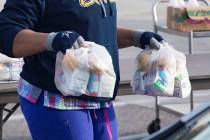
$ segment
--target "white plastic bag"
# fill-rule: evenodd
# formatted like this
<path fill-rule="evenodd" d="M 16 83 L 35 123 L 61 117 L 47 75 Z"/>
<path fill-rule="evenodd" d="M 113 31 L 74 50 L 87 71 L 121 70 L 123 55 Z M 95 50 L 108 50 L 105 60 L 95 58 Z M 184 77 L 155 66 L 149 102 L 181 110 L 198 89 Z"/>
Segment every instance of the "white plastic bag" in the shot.
<path fill-rule="evenodd" d="M 150 67 L 152 63 L 151 64 L 152 59 L 151 61 L 152 57 L 151 56 L 153 52 L 153 50 L 151 49 L 145 49 L 141 51 L 138 55 L 136 59 L 136 63 L 139 71 L 147 71 Z"/>
<path fill-rule="evenodd" d="M 134 93 L 143 95 L 158 96 L 171 96 L 183 98 L 188 96 L 189 95 L 191 90 L 191 86 L 186 66 L 186 58 L 184 54 L 175 50 L 175 49 L 168 44 L 167 43 L 163 43 L 158 51 L 153 50 L 152 53 L 148 51 L 143 50 L 144 52 L 139 53 L 144 55 L 138 55 L 137 59 L 138 61 L 136 62 L 142 62 L 138 59 L 143 57 L 141 56 L 146 56 L 146 63 L 141 63 L 138 67 L 136 72 L 135 73 L 131 82 L 131 85 Z M 147 64 L 147 69 L 143 69 L 146 71 L 142 71 L 141 64 Z M 149 54 L 150 58 L 148 58 L 148 55 L 145 55 L 145 52 Z M 150 61 L 149 63 L 148 65 L 148 60 Z"/>
<path fill-rule="evenodd" d="M 138 69 L 134 75 L 132 83 L 132 86 L 135 93 L 139 94 L 155 96 L 171 96 L 173 95 L 174 85 L 174 80 L 176 69 L 176 60 L 172 53 L 171 53 L 170 49 L 166 48 L 162 45 L 158 51 L 157 50 L 149 51 L 145 51 L 144 53 L 140 53 L 146 58 L 146 63 L 141 63 L 138 68 Z M 146 64 L 147 68 L 142 71 L 141 66 L 142 64 Z M 138 55 L 138 56 L 137 60 L 142 59 L 144 58 L 139 56 L 141 56 L 142 55 Z M 142 61 L 138 61 L 136 62 L 140 62 Z M 147 53 L 147 55 L 144 54 Z M 147 57 L 149 56 L 150 58 Z"/>
<path fill-rule="evenodd" d="M 71 53 L 72 58 L 74 58 L 73 63 L 71 62 L 69 67 L 68 63 L 63 63 L 64 56 L 60 51 L 57 55 L 56 63 L 55 78 L 55 82 L 57 89 L 61 91 L 61 93 L 65 96 L 78 96 L 85 95 L 95 97 L 103 97 L 112 98 L 116 79 L 115 73 L 114 71 L 111 57 L 105 48 L 105 47 L 99 45 L 92 42 L 86 42 L 90 46 L 92 47 L 88 48 L 80 48 L 75 50 L 71 49 L 67 51 L 67 55 Z M 96 71 L 91 71 L 94 69 Z M 99 71 L 101 72 L 96 72 Z"/>
<path fill-rule="evenodd" d="M 186 57 L 183 53 L 179 52 L 174 49 L 173 48 L 174 54 L 176 57 L 177 64 L 176 69 L 175 83 L 174 87 L 174 91 L 173 96 L 175 97 L 184 98 L 190 95 L 191 91 L 191 84 L 190 82 L 188 73 L 186 65 Z"/>
<path fill-rule="evenodd" d="M 136 63 L 136 70 L 131 81 L 132 91 L 136 93 L 136 94 L 140 94 L 142 95 L 146 94 L 145 91 L 144 79 L 143 78 L 144 74 L 149 70 L 152 64 L 152 59 L 151 54 L 152 56 L 153 50 L 151 49 L 145 49 L 141 51 L 137 56 L 135 61 Z"/>
<path fill-rule="evenodd" d="M 20 72 L 22 71 L 23 61 L 22 59 L 12 58 L 10 58 L 2 54 L 0 54 L 0 81 L 15 81 L 19 80 L 20 76 Z"/>
<path fill-rule="evenodd" d="M 10 62 L 10 68 L 11 80 L 14 81 L 18 81 L 20 78 L 20 72 L 22 71 L 23 61 L 22 59 L 18 59 L 14 60 L 14 58 L 12 62 Z"/>
<path fill-rule="evenodd" d="M 149 95 L 158 96 L 171 96 L 173 95 L 174 85 L 174 80 L 176 69 L 176 60 L 175 58 L 170 51 L 171 50 L 161 47 L 158 51 L 154 51 L 151 57 L 152 57 L 152 65 L 148 71 L 144 74 L 143 79 L 144 79 L 145 93 Z"/>
<path fill-rule="evenodd" d="M 0 81 L 7 81 L 11 79 L 11 76 L 9 67 L 9 63 L 0 63 Z"/>
<path fill-rule="evenodd" d="M 89 43 L 91 47 L 90 49 L 89 56 L 89 60 L 88 62 L 90 69 L 96 69 L 96 71 L 95 72 L 91 72 L 90 78 L 88 83 L 87 92 L 89 95 L 99 97 L 112 97 L 115 85 L 116 77 L 113 66 L 112 61 L 112 59 L 105 47 L 98 45 L 94 43 Z"/>
<path fill-rule="evenodd" d="M 131 82 L 132 91 L 136 94 L 145 95 L 146 94 L 145 89 L 144 81 L 143 76 L 144 76 L 144 72 L 143 72 L 139 70 L 137 70 L 134 74 L 132 79 Z"/>

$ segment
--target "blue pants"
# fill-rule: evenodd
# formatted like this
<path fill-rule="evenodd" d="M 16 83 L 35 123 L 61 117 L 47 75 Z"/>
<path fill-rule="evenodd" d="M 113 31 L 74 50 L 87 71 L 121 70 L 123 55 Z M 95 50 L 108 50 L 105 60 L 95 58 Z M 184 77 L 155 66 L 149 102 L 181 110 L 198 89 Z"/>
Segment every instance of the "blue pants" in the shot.
<path fill-rule="evenodd" d="M 43 95 L 41 95 L 38 100 L 36 104 L 30 102 L 24 98 L 20 96 L 20 105 L 23 113 L 27 122 L 30 132 L 32 136 L 33 140 L 118 140 L 118 135 L 117 124 L 115 115 L 113 107 L 108 108 L 104 109 L 88 110 L 89 109 L 81 110 L 60 110 L 52 108 L 44 107 L 43 104 Z"/>

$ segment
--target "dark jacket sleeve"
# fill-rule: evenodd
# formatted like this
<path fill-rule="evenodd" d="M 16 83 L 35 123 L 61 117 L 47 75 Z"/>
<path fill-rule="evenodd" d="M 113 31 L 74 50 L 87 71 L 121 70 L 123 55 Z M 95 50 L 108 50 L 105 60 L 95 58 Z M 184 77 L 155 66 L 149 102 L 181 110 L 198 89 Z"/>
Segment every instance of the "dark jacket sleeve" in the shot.
<path fill-rule="evenodd" d="M 0 13 L 0 52 L 8 56 L 13 57 L 12 50 L 14 40 L 17 33 L 24 29 L 31 29 L 31 30 L 35 29 L 40 22 L 44 15 L 45 9 L 45 0 L 7 0 L 3 10 Z"/>

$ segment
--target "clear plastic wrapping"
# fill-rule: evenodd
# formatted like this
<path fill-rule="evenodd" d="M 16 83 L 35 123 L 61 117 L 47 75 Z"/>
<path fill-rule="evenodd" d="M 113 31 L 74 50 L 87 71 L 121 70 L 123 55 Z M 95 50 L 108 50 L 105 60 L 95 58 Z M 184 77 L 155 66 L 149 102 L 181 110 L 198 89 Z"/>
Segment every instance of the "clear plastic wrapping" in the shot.
<path fill-rule="evenodd" d="M 101 46 L 92 42 L 86 42 L 90 47 L 86 48 L 72 49 L 67 50 L 65 57 L 60 51 L 57 55 L 56 63 L 55 80 L 56 87 L 60 90 L 63 95 L 68 96 L 78 96 L 85 95 L 95 97 L 112 98 L 115 85 L 116 78 L 113 66 L 111 57 L 104 46 Z"/>
<path fill-rule="evenodd" d="M 20 72 L 22 71 L 23 61 L 22 59 L 12 58 L 10 58 L 2 54 L 0 54 L 0 82 L 11 81 L 15 81 L 19 80 L 20 76 Z"/>
<path fill-rule="evenodd" d="M 163 43 L 160 48 L 159 50 L 143 50 L 137 57 L 137 69 L 135 73 L 131 82 L 131 85 L 134 93 L 138 94 L 154 96 L 171 96 L 183 98 L 189 95 L 191 90 L 191 85 L 189 79 L 189 77 L 186 66 L 186 58 L 184 54 L 175 50 L 175 49 L 168 44 L 167 43 Z M 140 59 L 144 60 L 143 63 Z"/>

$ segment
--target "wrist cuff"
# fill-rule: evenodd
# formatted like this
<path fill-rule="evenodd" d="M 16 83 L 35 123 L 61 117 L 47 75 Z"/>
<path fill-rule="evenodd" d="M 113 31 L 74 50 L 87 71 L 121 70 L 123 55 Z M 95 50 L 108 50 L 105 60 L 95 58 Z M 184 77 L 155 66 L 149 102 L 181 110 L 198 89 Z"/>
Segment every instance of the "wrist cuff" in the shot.
<path fill-rule="evenodd" d="M 135 47 L 143 48 L 142 47 L 140 41 L 140 39 L 143 33 L 142 31 L 136 31 L 134 34 L 133 39 L 133 43 Z"/>
<path fill-rule="evenodd" d="M 53 51 L 52 44 L 54 39 L 57 34 L 58 33 L 51 32 L 53 33 L 49 33 L 47 37 L 47 39 L 45 43 L 45 46 L 46 50 Z"/>

